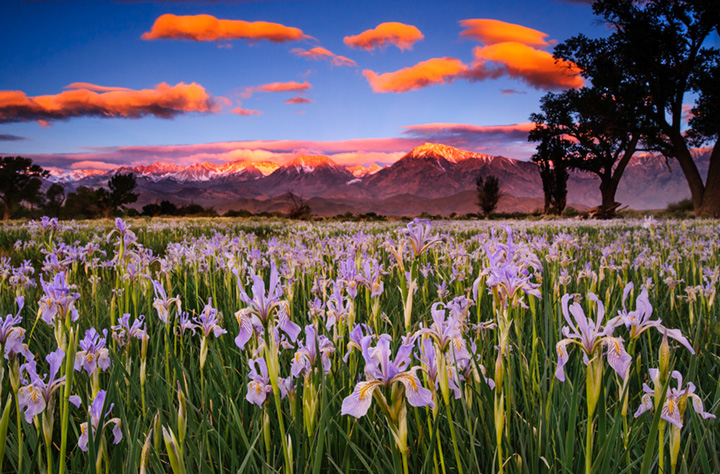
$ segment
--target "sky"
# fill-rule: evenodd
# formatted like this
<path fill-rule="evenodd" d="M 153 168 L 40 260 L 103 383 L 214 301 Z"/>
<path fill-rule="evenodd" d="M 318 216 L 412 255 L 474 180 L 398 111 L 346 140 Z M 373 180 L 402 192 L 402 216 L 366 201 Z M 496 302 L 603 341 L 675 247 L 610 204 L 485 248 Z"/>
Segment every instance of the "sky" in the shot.
<path fill-rule="evenodd" d="M 551 56 L 554 45 L 580 33 L 594 38 L 608 34 L 583 0 L 441 0 L 296 0 L 114 0 L 3 0 L 0 6 L 0 58 L 0 155 L 26 155 L 43 166 L 65 169 L 103 169 L 161 161 L 187 165 L 202 161 L 221 163 L 240 160 L 284 162 L 301 153 L 326 154 L 342 165 L 391 164 L 420 143 L 437 142 L 488 154 L 528 160 L 534 149 L 527 141 L 530 114 L 539 110 L 539 100 L 547 92 L 582 86 L 583 81 L 573 64 L 555 64 Z"/>

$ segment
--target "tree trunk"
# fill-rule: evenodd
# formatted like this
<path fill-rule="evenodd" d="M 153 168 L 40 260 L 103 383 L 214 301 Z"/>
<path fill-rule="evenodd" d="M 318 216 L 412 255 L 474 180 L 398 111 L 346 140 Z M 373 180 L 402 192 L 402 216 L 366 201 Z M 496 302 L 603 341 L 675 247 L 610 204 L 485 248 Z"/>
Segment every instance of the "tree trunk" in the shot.
<path fill-rule="evenodd" d="M 605 174 L 601 178 L 600 188 L 602 199 L 601 207 L 603 214 L 610 218 L 614 217 L 616 205 L 615 197 L 619 181 L 608 178 Z"/>
<path fill-rule="evenodd" d="M 720 146 L 716 143 L 711 154 L 708 175 L 706 181 L 706 185 L 703 196 L 702 207 L 700 211 L 700 215 L 715 218 L 720 218 Z"/>
<path fill-rule="evenodd" d="M 673 151 L 678 162 L 685 176 L 689 186 L 695 215 L 699 216 L 703 207 L 703 196 L 705 191 L 705 187 L 699 172 L 691 154 L 687 146 L 685 139 L 678 131 L 673 131 L 668 134 L 673 146 Z"/>
<path fill-rule="evenodd" d="M 5 221 L 9 219 L 10 215 L 10 210 L 11 206 L 10 206 L 9 202 L 3 199 L 4 209 L 3 217 L 2 220 Z"/>

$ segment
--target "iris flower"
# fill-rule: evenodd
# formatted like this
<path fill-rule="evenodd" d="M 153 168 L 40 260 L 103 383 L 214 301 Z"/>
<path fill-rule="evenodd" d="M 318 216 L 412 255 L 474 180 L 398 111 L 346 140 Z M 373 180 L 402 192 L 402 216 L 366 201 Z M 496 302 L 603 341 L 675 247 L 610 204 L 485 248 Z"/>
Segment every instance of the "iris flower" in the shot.
<path fill-rule="evenodd" d="M 28 423 L 32 423 L 33 417 L 43 412 L 53 396 L 55 391 L 65 384 L 65 377 L 56 378 L 58 372 L 61 367 L 65 354 L 63 350 L 59 348 L 46 356 L 50 369 L 49 380 L 45 382 L 45 377 L 41 377 L 37 374 L 35 361 L 29 361 L 21 367 L 21 371 L 25 371 L 30 379 L 30 383 L 22 387 L 18 390 L 18 400 L 20 409 L 25 411 L 25 418 Z M 69 400 L 79 407 L 80 400 L 78 396 L 71 396 Z"/>
<path fill-rule="evenodd" d="M 622 339 L 611 336 L 615 327 L 610 323 L 606 326 L 602 326 L 603 319 L 605 314 L 604 306 L 594 293 L 589 293 L 588 298 L 597 303 L 597 317 L 595 321 L 585 316 L 583 309 L 578 303 L 574 302 L 569 306 L 569 302 L 573 297 L 567 294 L 562 297 L 562 312 L 568 324 L 561 329 L 565 338 L 558 342 L 556 346 L 558 357 L 558 365 L 555 374 L 560 381 L 565 382 L 564 365 L 569 361 L 569 355 L 567 350 L 568 344 L 577 344 L 583 351 L 583 360 L 587 366 L 591 359 L 602 356 L 602 347 L 606 349 L 605 355 L 610 366 L 624 379 L 632 358 L 625 350 Z"/>
<path fill-rule="evenodd" d="M 671 375 L 677 382 L 677 388 L 668 388 L 665 401 L 662 408 L 661 418 L 679 428 L 683 427 L 683 417 L 687 404 L 687 399 L 691 398 L 694 411 L 704 419 L 712 419 L 716 418 L 714 415 L 705 411 L 702 400 L 699 396 L 694 393 L 696 388 L 693 383 L 689 383 L 683 388 L 683 378 L 679 371 L 673 371 Z M 645 382 L 642 389 L 645 393 L 642 398 L 640 406 L 635 414 L 635 418 L 654 408 L 654 402 L 655 390 L 663 388 L 659 382 L 659 370 L 654 368 L 650 368 L 649 373 L 655 387 L 653 390 Z"/>
<path fill-rule="evenodd" d="M 110 366 L 110 359 L 108 349 L 104 346 L 106 345 L 107 329 L 103 330 L 103 337 L 101 337 L 93 327 L 86 331 L 84 339 L 80 340 L 78 344 L 83 349 L 75 353 L 75 359 L 74 368 L 77 372 L 83 369 L 90 375 L 99 367 L 103 371 L 107 370 Z"/>
<path fill-rule="evenodd" d="M 87 409 L 91 419 L 92 434 L 94 435 L 99 426 L 103 416 L 109 414 L 115 404 L 110 404 L 107 411 L 103 412 L 103 408 L 106 396 L 105 390 L 99 390 L 91 405 Z M 113 433 L 114 437 L 113 444 L 118 444 L 122 439 L 122 432 L 120 428 L 121 422 L 120 418 L 111 418 L 103 424 L 101 430 L 111 424 L 114 424 Z M 78 447 L 83 451 L 87 451 L 89 438 L 88 423 L 85 422 L 80 425 L 81 431 L 81 435 L 78 441 Z"/>
<path fill-rule="evenodd" d="M 341 413 L 359 418 L 366 414 L 371 404 L 374 391 L 379 387 L 389 387 L 398 382 L 404 384 L 406 397 L 409 404 L 416 407 L 429 406 L 434 409 L 431 391 L 423 387 L 415 373 L 420 367 L 414 367 L 408 370 L 413 344 L 406 344 L 399 347 L 394 360 L 390 359 L 391 354 L 390 347 L 391 337 L 387 334 L 383 334 L 375 347 L 369 348 L 363 352 L 366 364 L 365 371 L 367 380 L 360 382 L 356 385 L 352 394 L 343 400 Z"/>
<path fill-rule="evenodd" d="M 0 346 L 4 351 L 5 358 L 8 359 L 17 354 L 21 354 L 25 355 L 26 359 L 32 359 L 33 355 L 28 350 L 23 341 L 25 333 L 25 329 L 18 326 L 22 321 L 20 314 L 24 306 L 24 297 L 20 296 L 15 299 L 18 306 L 18 310 L 15 316 L 9 314 L 4 318 L 0 317 Z"/>
<path fill-rule="evenodd" d="M 39 299 L 39 310 L 42 318 L 49 326 L 54 326 L 56 318 L 63 320 L 69 316 L 74 323 L 79 317 L 78 312 L 73 303 L 80 298 L 79 293 L 70 291 L 73 289 L 66 282 L 64 272 L 59 272 L 54 277 L 52 281 L 46 282 L 41 278 L 41 282 L 42 288 L 45 294 Z"/>
<path fill-rule="evenodd" d="M 324 372 L 329 373 L 331 366 L 330 356 L 334 353 L 335 348 L 330 340 L 325 335 L 317 335 L 314 325 L 308 325 L 305 327 L 306 339 L 306 343 L 299 342 L 300 348 L 294 355 L 291 368 L 291 372 L 294 377 L 298 377 L 302 374 L 306 374 L 311 373 L 319 355 L 321 360 Z"/>

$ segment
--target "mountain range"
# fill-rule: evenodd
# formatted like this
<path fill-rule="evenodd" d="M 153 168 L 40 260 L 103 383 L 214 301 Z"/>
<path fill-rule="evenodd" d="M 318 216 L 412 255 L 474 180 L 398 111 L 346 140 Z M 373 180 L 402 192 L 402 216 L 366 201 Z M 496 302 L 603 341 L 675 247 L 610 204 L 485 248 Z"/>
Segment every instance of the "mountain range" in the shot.
<path fill-rule="evenodd" d="M 284 212 L 289 208 L 288 191 L 302 197 L 317 215 L 330 215 L 373 212 L 384 215 L 416 215 L 424 212 L 447 215 L 478 212 L 475 203 L 475 181 L 478 175 L 498 177 L 504 194 L 497 211 L 504 212 L 528 212 L 543 205 L 542 185 L 535 163 L 472 152 L 440 144 L 427 143 L 413 149 L 396 162 L 386 166 L 343 166 L 324 155 L 300 155 L 286 163 L 238 161 L 219 165 L 203 162 L 184 167 L 176 164 L 160 162 L 145 166 L 121 167 L 109 171 L 87 170 L 63 171 L 51 168 L 51 180 L 64 183 L 69 191 L 81 186 L 106 186 L 109 178 L 117 173 L 132 173 L 136 175 L 140 197 L 134 206 L 139 209 L 145 204 L 168 200 L 180 205 L 193 203 L 215 208 L 219 212 L 234 209 L 245 209 L 252 212 Z M 667 162 L 663 157 L 649 154 L 634 157 L 625 172 L 617 193 L 617 200 L 633 209 L 656 209 L 688 197 L 690 191 L 677 163 Z M 599 179 L 587 172 L 571 172 L 568 182 L 568 204 L 581 209 L 596 206 L 600 203 Z M 696 152 L 696 161 L 702 175 L 706 175 L 709 161 L 709 152 L 701 150 Z"/>

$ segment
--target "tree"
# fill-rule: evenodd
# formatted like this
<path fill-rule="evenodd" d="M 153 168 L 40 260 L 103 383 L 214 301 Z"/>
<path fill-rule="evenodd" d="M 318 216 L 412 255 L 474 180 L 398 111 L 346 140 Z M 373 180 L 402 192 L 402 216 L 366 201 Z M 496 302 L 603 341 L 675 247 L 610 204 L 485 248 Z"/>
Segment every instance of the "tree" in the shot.
<path fill-rule="evenodd" d="M 643 123 L 638 112 L 640 105 L 639 96 L 631 86 L 618 79 L 609 87 L 585 87 L 577 90 L 571 89 L 559 94 L 549 93 L 541 99 L 542 113 L 532 114 L 530 118 L 536 124 L 529 136 L 529 140 L 540 142 L 538 159 L 564 163 L 565 167 L 591 172 L 600 178 L 600 189 L 602 198 L 600 213 L 607 217 L 613 217 L 618 204 L 615 197 L 619 183 L 626 168 L 641 142 L 647 143 L 647 135 L 654 135 L 652 125 Z M 549 167 L 545 166 L 546 179 L 549 179 Z M 594 61 L 604 61 L 602 57 L 595 56 Z"/>
<path fill-rule="evenodd" d="M 75 192 L 68 193 L 63 211 L 65 217 L 74 218 L 95 218 L 107 215 L 108 212 L 106 203 L 108 194 L 105 188 L 92 189 L 84 186 L 79 186 Z"/>
<path fill-rule="evenodd" d="M 55 217 L 59 217 L 62 206 L 66 198 L 64 185 L 57 183 L 52 183 L 46 191 L 46 200 L 44 206 L 45 212 L 49 215 Z"/>
<path fill-rule="evenodd" d="M 114 210 L 119 208 L 124 210 L 126 204 L 130 204 L 136 202 L 139 195 L 133 192 L 137 185 L 135 176 L 131 173 L 125 174 L 116 174 L 108 181 L 109 193 L 109 206 Z"/>
<path fill-rule="evenodd" d="M 308 204 L 304 200 L 301 196 L 295 195 L 292 191 L 288 191 L 288 199 L 290 202 L 290 208 L 288 217 L 291 219 L 306 220 L 310 218 L 312 210 Z"/>
<path fill-rule="evenodd" d="M 23 201 L 32 202 L 36 202 L 40 189 L 42 183 L 41 178 L 48 176 L 48 172 L 44 170 L 38 165 L 33 165 L 31 159 L 18 156 L 12 157 L 9 156 L 0 158 L 0 198 L 4 204 L 3 220 L 7 220 L 10 216 L 11 209 L 16 205 Z"/>
<path fill-rule="evenodd" d="M 643 106 L 640 111 L 644 119 L 658 129 L 657 145 L 666 156 L 676 158 L 689 184 L 695 214 L 720 217 L 720 151 L 717 140 L 720 133 L 718 85 L 720 81 L 720 50 L 708 46 L 708 37 L 714 31 L 720 33 L 720 15 L 716 0 L 597 0 L 593 6 L 595 13 L 601 15 L 614 31 L 606 40 L 616 52 L 613 68 L 621 72 L 626 80 L 642 87 Z M 566 42 L 564 48 L 556 48 L 556 54 L 559 58 L 576 62 L 582 70 L 590 62 L 586 60 L 594 53 L 592 41 L 580 35 Z M 703 144 L 712 146 L 708 174 L 704 182 L 690 150 Z M 696 98 L 688 131 L 684 122 L 685 102 L 689 93 L 695 94 Z"/>
<path fill-rule="evenodd" d="M 486 218 L 495 211 L 503 194 L 500 187 L 498 179 L 492 175 L 488 175 L 484 180 L 481 174 L 476 180 L 477 198 L 477 205 L 482 211 Z"/>
<path fill-rule="evenodd" d="M 567 182 L 568 176 L 566 155 L 570 144 L 569 140 L 555 134 L 551 128 L 546 126 L 536 126 L 529 134 L 528 141 L 540 142 L 537 147 L 537 153 L 532 156 L 532 161 L 537 163 L 543 186 L 544 198 L 544 214 L 562 214 L 567 202 Z"/>

